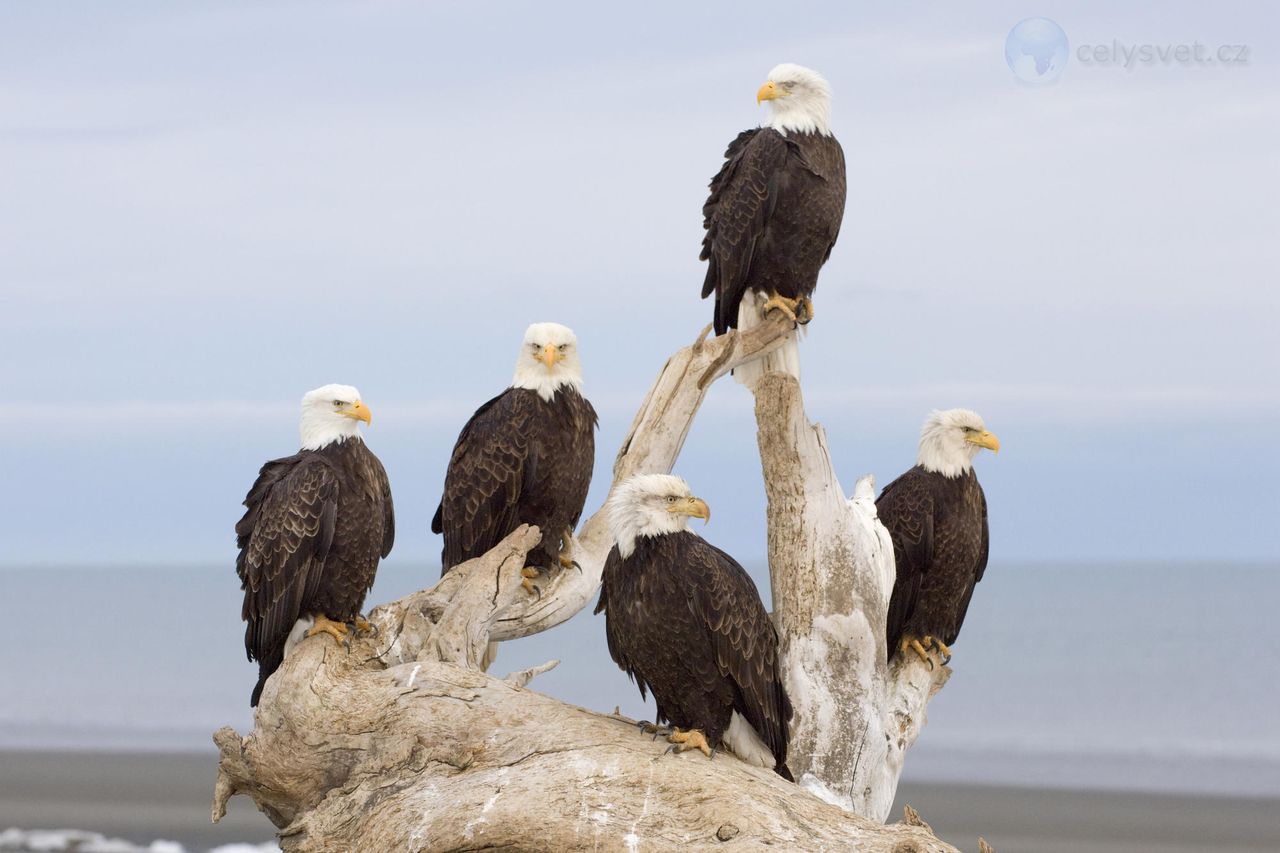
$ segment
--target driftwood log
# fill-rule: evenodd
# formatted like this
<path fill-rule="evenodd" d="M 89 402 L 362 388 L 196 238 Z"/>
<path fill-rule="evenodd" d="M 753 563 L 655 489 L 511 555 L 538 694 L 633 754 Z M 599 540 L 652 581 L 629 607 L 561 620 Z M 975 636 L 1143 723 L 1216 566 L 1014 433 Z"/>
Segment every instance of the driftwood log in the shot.
<path fill-rule="evenodd" d="M 573 549 L 579 569 L 560 570 L 542 583 L 540 597 L 530 597 L 520 586 L 524 555 L 540 540 L 537 528 L 521 527 L 485 556 L 456 567 L 431 588 L 375 609 L 369 616 L 378 631 L 344 648 L 325 635 L 301 641 L 266 685 L 249 736 L 224 727 L 213 736 L 221 754 L 213 804 L 215 822 L 233 794 L 247 794 L 276 825 L 285 850 L 653 850 L 731 846 L 739 849 L 951 851 L 924 826 L 884 825 L 907 750 L 923 725 L 926 704 L 948 675 L 918 662 L 891 668 L 884 663 L 884 620 L 894 575 L 891 545 L 875 515 L 873 483 L 864 477 L 848 500 L 840 490 L 821 431 L 804 416 L 798 381 L 768 373 L 753 390 L 769 504 L 769 552 L 775 609 L 788 687 L 796 708 L 789 762 L 800 786 L 722 753 L 710 762 L 699 753 L 665 754 L 665 744 L 640 734 L 631 719 L 579 709 L 525 688 L 556 661 L 499 679 L 479 670 L 486 645 L 554 628 L 594 600 L 610 541 L 602 511 L 585 522 Z M 709 385 L 738 365 L 776 349 L 794 329 L 776 313 L 747 333 L 700 339 L 669 358 L 640 408 L 613 466 L 614 485 L 635 473 L 671 471 Z"/>
<path fill-rule="evenodd" d="M 945 683 L 951 671 L 945 666 L 931 667 L 915 657 L 888 666 L 886 662 L 886 617 L 896 572 L 890 535 L 876 516 L 874 478 L 868 475 L 858 479 L 852 497 L 845 497 L 833 468 L 824 431 L 806 420 L 798 381 L 790 375 L 766 373 L 755 388 L 759 444 L 768 500 L 768 547 L 775 620 L 781 642 L 787 689 L 796 710 L 790 727 L 789 766 L 800 785 L 852 812 L 883 821 L 889 816 L 907 751 L 924 725 L 927 702 Z"/>

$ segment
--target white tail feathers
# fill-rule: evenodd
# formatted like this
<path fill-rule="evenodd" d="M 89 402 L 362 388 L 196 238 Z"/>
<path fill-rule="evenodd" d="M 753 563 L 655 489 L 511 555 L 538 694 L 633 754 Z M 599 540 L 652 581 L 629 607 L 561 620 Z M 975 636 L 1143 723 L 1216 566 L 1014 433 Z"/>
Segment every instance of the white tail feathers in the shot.
<path fill-rule="evenodd" d="M 772 769 L 776 768 L 776 760 L 772 752 L 749 722 L 734 710 L 731 714 L 730 724 L 722 738 L 723 745 L 740 759 L 751 765 Z"/>
<path fill-rule="evenodd" d="M 782 346 L 767 355 L 735 368 L 733 373 L 735 380 L 752 390 L 765 373 L 774 372 L 790 374 L 800 380 L 800 365 L 797 332 L 788 336 Z M 761 307 L 768 299 L 768 295 L 749 291 L 743 296 L 739 307 L 737 328 L 741 332 L 745 332 L 763 322 Z"/>
<path fill-rule="evenodd" d="M 314 625 L 315 621 L 314 616 L 308 615 L 304 615 L 297 620 L 286 639 L 282 659 L 287 659 L 292 653 L 298 644 L 305 638 L 307 633 Z"/>

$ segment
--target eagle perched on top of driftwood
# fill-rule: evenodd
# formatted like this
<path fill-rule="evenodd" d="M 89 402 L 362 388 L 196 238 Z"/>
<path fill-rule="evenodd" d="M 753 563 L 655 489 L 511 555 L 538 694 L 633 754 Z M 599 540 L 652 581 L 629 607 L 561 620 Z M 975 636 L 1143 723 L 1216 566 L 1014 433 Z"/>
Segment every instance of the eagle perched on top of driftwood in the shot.
<path fill-rule="evenodd" d="M 581 392 L 582 374 L 576 337 L 570 328 L 554 323 L 535 323 L 524 334 L 511 387 L 481 406 L 464 426 L 453 449 L 446 474 L 443 495 L 432 522 L 432 532 L 443 535 L 442 571 L 484 554 L 522 524 L 537 525 L 542 535 L 540 546 L 528 555 L 524 584 L 533 593 L 532 579 L 561 565 L 570 565 L 573 534 L 584 506 L 593 471 L 596 412 Z"/>
<path fill-rule="evenodd" d="M 930 412 L 920 437 L 917 465 L 886 486 L 876 504 L 879 517 L 891 535 L 897 573 L 887 617 L 887 654 L 912 652 L 933 666 L 929 652 L 936 650 L 948 661 L 951 655 L 950 645 L 956 641 L 975 587 L 982 578 L 988 561 L 989 541 L 986 500 L 971 463 L 983 448 L 998 452 L 1001 445 L 976 412 L 964 409 Z"/>
<path fill-rule="evenodd" d="M 615 543 L 606 560 L 597 612 L 605 612 L 608 648 L 615 662 L 636 682 L 643 696 L 650 689 L 656 699 L 658 720 L 674 726 L 669 736 L 679 750 L 697 748 L 707 754 L 722 744 L 745 762 L 772 769 L 790 781 L 786 760 L 791 704 L 782 684 L 776 631 L 747 572 L 730 556 L 687 529 L 689 517 L 710 519 L 708 504 L 693 496 L 685 480 L 669 475 L 637 475 L 618 486 L 605 508 Z"/>
<path fill-rule="evenodd" d="M 307 636 L 325 632 L 344 642 L 352 625 L 364 626 L 359 612 L 374 580 L 379 561 L 391 552 L 395 534 L 394 513 L 389 481 L 380 460 L 366 447 L 358 428 L 360 422 L 370 423 L 371 416 L 357 389 L 344 385 L 326 385 L 304 395 L 300 422 L 301 448 L 297 454 L 265 463 L 244 502 L 247 511 L 235 527 L 239 552 L 236 567 L 244 592 L 242 617 L 246 622 L 245 644 L 249 659 L 259 662 L 259 677 L 251 695 L 251 706 L 256 706 L 267 679 L 282 663 L 287 642 L 299 618 L 315 617 Z"/>
<path fill-rule="evenodd" d="M 713 322 L 717 336 L 732 328 L 746 329 L 758 324 L 765 313 L 775 307 L 802 324 L 814 317 L 811 299 L 821 267 L 826 263 L 839 234 L 847 195 L 844 154 L 830 127 L 830 87 L 826 80 L 814 70 L 788 63 L 775 67 L 757 93 L 757 102 L 767 102 L 772 116 L 764 126 L 742 132 L 728 147 L 723 166 L 710 183 L 710 193 L 703 209 L 705 234 L 700 258 L 709 261 L 701 296 L 716 295 Z M 767 359 L 740 367 L 734 375 L 749 386 L 773 364 L 798 377 L 799 363 L 794 337 Z"/>

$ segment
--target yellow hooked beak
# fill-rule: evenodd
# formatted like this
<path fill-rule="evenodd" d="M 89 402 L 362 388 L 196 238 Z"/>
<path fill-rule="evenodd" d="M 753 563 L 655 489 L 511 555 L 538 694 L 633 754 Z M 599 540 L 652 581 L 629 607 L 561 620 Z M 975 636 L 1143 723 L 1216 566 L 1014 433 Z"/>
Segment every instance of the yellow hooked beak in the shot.
<path fill-rule="evenodd" d="M 769 81 L 760 87 L 757 93 L 757 104 L 767 100 L 771 100 L 786 96 L 785 92 L 779 89 L 773 81 Z"/>
<path fill-rule="evenodd" d="M 553 368 L 554 364 L 561 358 L 558 348 L 555 345 L 549 344 L 544 346 L 541 359 L 549 370 Z"/>
<path fill-rule="evenodd" d="M 681 498 L 667 505 L 667 512 L 700 518 L 709 523 L 710 515 L 710 510 L 705 501 L 695 497 Z"/>
<path fill-rule="evenodd" d="M 996 435 L 987 431 L 982 432 L 966 436 L 966 441 L 980 447 L 988 449 L 996 453 L 1000 450 L 1000 442 Z"/>
<path fill-rule="evenodd" d="M 344 415 L 350 418 L 362 421 L 367 424 L 371 424 L 371 411 L 359 400 L 358 399 L 342 412 Z"/>

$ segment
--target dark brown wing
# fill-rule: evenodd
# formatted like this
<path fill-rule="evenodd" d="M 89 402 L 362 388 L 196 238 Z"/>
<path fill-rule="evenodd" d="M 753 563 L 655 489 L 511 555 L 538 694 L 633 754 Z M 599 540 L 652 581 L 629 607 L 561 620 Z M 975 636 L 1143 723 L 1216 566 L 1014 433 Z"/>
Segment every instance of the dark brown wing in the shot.
<path fill-rule="evenodd" d="M 933 561 L 933 496 L 925 472 L 919 468 L 913 468 L 887 486 L 876 503 L 878 516 L 890 534 L 893 541 L 896 577 L 888 611 L 886 626 L 887 658 L 893 658 L 906 625 L 917 603 L 923 579 Z"/>
<path fill-rule="evenodd" d="M 788 743 L 788 723 L 792 715 L 792 707 L 783 687 L 778 669 L 778 641 L 776 631 L 749 575 L 729 554 L 688 533 L 696 544 L 688 549 L 690 571 L 700 578 L 691 605 L 707 626 L 712 638 L 720 674 L 732 680 L 737 692 L 736 708 L 766 743 L 777 760 L 777 773 L 791 779 L 785 763 Z"/>
<path fill-rule="evenodd" d="M 776 131 L 758 128 L 743 132 L 728 146 L 722 168 L 711 181 L 709 197 L 703 208 L 705 233 L 700 258 L 709 262 L 701 297 L 716 294 L 714 321 L 716 334 L 722 334 L 735 322 L 758 241 L 762 238 L 777 198 L 777 182 L 787 156 L 787 141 Z"/>
<path fill-rule="evenodd" d="M 432 524 L 433 531 L 444 535 L 442 571 L 469 559 L 480 556 L 499 543 L 517 525 L 519 500 L 528 473 L 530 427 L 535 416 L 532 395 L 509 389 L 479 408 L 464 427 L 455 445 L 446 475 L 443 497 Z"/>
<path fill-rule="evenodd" d="M 247 511 L 235 528 L 240 552 L 236 563 L 244 594 L 242 617 L 246 622 L 245 650 L 250 660 L 278 662 L 287 636 L 324 579 L 324 565 L 333 541 L 338 503 L 339 478 L 329 464 L 317 454 L 306 452 L 265 464 L 245 501 Z"/>
<path fill-rule="evenodd" d="M 972 581 L 965 588 L 955 612 L 955 622 L 951 630 L 941 639 L 948 645 L 955 643 L 966 616 L 975 587 L 984 575 L 989 555 L 989 532 L 985 494 L 975 480 L 974 487 L 976 494 L 975 498 L 978 503 L 981 520 L 979 554 Z"/>
<path fill-rule="evenodd" d="M 649 684 L 637 669 L 628 652 L 633 637 L 623 636 L 620 628 L 626 621 L 616 613 L 606 619 L 606 634 L 607 646 L 612 659 L 637 685 L 643 699 L 648 697 Z M 609 608 L 608 590 L 619 583 L 624 564 L 616 545 L 608 553 L 602 573 L 602 582 L 599 599 L 593 614 L 605 613 Z M 652 621 L 646 607 L 652 602 L 641 598 L 628 602 L 616 602 L 615 607 L 627 606 L 639 611 L 630 617 Z"/>
<path fill-rule="evenodd" d="M 381 463 L 374 457 L 377 463 L 375 473 L 380 491 L 383 499 L 382 507 L 384 520 L 382 541 L 379 553 L 382 558 L 388 557 L 394 545 L 395 533 L 395 518 L 393 500 L 389 480 Z"/>

